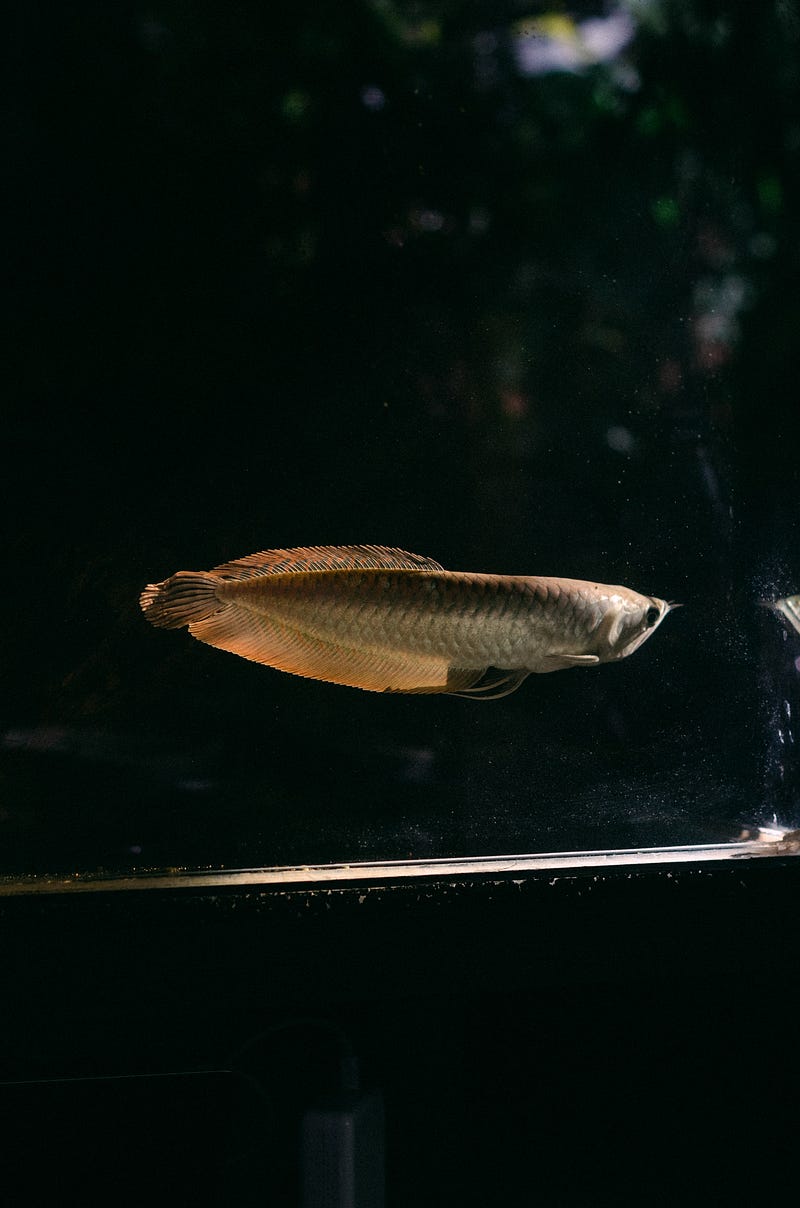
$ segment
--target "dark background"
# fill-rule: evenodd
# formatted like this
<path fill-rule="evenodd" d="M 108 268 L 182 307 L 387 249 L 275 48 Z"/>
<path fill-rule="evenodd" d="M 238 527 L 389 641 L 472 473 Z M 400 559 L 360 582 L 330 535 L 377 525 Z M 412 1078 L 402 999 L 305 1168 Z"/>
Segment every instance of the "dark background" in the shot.
<path fill-rule="evenodd" d="M 128 892 L 0 898 L 3 993 L 0 999 L 0 1174 L 31 1203 L 73 1202 L 300 1208 L 300 1121 L 305 1110 L 340 1099 L 339 1059 L 351 1047 L 359 1060 L 363 1088 L 384 1098 L 388 1208 L 457 1208 L 511 1201 L 549 1206 L 793 1203 L 790 1168 L 798 1122 L 796 923 L 800 861 L 771 858 L 718 864 L 433 882 L 238 892 Z"/>
<path fill-rule="evenodd" d="M 797 590 L 799 6 L 678 0 L 641 6 L 627 47 L 574 71 L 534 73 L 530 51 L 555 32 L 574 57 L 575 21 L 616 14 L 598 4 L 555 5 L 545 26 L 536 3 L 80 3 L 23 5 L 6 22 L 4 150 L 11 286 L 1 451 L 8 545 L 0 676 L 0 865 L 11 880 L 20 874 L 416 857 L 729 839 L 755 821 L 799 822 L 794 756 L 798 638 L 756 602 Z M 336 1087 L 333 1036 L 347 1036 L 386 1102 L 389 1205 L 778 1203 L 791 1172 L 797 1125 L 797 860 L 762 860 L 403 884 L 0 897 L 0 1173 L 31 1202 L 295 1205 L 300 1114 Z M 404 546 L 459 569 L 598 577 L 686 603 L 632 659 L 597 673 L 540 677 L 504 702 L 389 699 L 282 676 L 146 625 L 135 602 L 144 583 L 266 547 L 367 541 Z"/>
<path fill-rule="evenodd" d="M 754 821 L 797 821 L 788 766 L 797 640 L 755 602 L 797 589 L 797 200 L 800 25 L 795 4 L 663 3 L 633 12 L 580 3 L 537 25 L 542 9 L 510 3 L 244 3 L 23 6 L 10 29 L 5 161 L 10 173 L 10 368 L 2 450 L 9 546 L 2 675 L 2 865 L 5 873 L 327 861 L 726 840 Z M 456 569 L 554 574 L 621 583 L 686 604 L 631 661 L 596 674 L 540 677 L 500 704 L 376 697 L 274 674 L 145 625 L 136 601 L 144 583 L 264 548 L 349 541 L 401 545 Z M 526 56 L 537 45 L 571 47 L 590 18 L 629 23 L 620 51 L 594 54 L 578 71 L 541 71 Z"/>

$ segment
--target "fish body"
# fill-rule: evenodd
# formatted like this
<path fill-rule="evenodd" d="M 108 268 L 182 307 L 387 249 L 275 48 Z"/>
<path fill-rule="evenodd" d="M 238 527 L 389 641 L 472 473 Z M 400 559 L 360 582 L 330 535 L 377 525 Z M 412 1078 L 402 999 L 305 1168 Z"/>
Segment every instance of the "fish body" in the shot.
<path fill-rule="evenodd" d="M 796 631 L 800 632 L 800 595 L 794 595 L 778 599 L 773 602 L 768 603 L 768 606 L 773 608 L 785 617 Z"/>
<path fill-rule="evenodd" d="M 449 572 L 432 560 L 387 547 L 349 546 L 267 551 L 224 564 L 208 572 L 179 572 L 161 583 L 147 586 L 139 599 L 146 616 L 155 625 L 171 628 L 187 626 L 196 639 L 290 673 L 374 691 L 456 693 L 487 698 L 511 692 L 530 674 L 615 661 L 633 652 L 655 629 L 672 606 L 624 587 L 562 578 Z"/>

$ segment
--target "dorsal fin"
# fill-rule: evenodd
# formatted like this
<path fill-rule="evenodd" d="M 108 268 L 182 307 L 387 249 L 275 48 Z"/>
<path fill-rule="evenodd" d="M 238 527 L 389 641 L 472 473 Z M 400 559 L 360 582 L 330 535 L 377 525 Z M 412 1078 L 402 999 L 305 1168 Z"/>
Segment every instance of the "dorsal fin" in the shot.
<path fill-rule="evenodd" d="M 306 547 L 262 551 L 216 566 L 211 573 L 221 578 L 241 580 L 264 575 L 337 570 L 378 569 L 396 569 L 422 571 L 442 571 L 441 565 L 436 561 L 395 548 L 367 545 Z"/>

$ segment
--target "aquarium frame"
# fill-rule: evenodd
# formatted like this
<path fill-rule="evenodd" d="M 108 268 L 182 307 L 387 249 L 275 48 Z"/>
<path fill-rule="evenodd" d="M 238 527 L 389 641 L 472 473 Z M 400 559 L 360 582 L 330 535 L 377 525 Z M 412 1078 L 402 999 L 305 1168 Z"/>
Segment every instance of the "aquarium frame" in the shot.
<path fill-rule="evenodd" d="M 160 890 L 243 889 L 258 887 L 341 885 L 356 883 L 392 883 L 494 876 L 511 877 L 539 873 L 682 864 L 696 864 L 800 854 L 800 832 L 773 827 L 763 827 L 745 833 L 734 842 L 529 854 L 298 865 L 237 869 L 213 868 L 176 868 L 117 873 L 103 871 L 57 876 L 31 874 L 0 877 L 0 897 L 17 895 Z"/>

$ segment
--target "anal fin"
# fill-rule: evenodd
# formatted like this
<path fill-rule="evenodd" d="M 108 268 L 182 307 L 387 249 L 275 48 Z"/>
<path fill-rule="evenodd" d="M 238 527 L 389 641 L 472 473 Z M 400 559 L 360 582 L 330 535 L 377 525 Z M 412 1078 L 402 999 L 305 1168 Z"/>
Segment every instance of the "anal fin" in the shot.
<path fill-rule="evenodd" d="M 228 602 L 217 612 L 189 625 L 191 635 L 207 644 L 288 673 L 376 692 L 437 693 L 449 691 L 448 665 L 444 658 L 388 648 L 348 646 L 292 627 L 276 619 Z"/>

